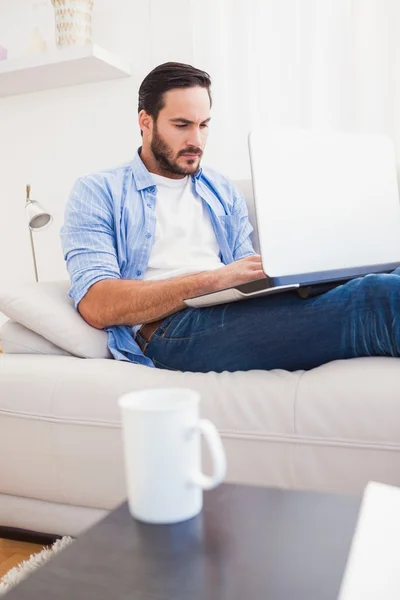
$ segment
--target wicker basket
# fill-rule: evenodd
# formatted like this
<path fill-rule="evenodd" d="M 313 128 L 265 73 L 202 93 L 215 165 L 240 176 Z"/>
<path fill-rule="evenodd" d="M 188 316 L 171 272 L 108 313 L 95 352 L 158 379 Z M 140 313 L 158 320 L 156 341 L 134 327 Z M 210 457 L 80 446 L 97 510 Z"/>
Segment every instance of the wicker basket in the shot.
<path fill-rule="evenodd" d="M 81 45 L 90 44 L 92 40 L 92 18 L 93 0 L 51 0 L 54 7 L 55 13 L 56 44 L 60 48 L 75 45 Z"/>

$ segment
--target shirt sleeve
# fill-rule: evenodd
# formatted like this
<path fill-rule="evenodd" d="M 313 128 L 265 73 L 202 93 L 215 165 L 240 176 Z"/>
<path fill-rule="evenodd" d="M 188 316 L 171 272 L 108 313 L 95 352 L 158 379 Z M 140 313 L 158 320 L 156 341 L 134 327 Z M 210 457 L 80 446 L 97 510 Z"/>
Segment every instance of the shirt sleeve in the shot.
<path fill-rule="evenodd" d="M 63 252 L 71 282 L 70 296 L 74 301 L 76 308 L 91 286 L 100 280 L 121 278 L 117 255 L 115 234 L 113 227 L 113 221 L 112 200 L 107 191 L 100 183 L 88 178 L 83 178 L 77 180 L 70 194 L 66 207 L 64 224 L 60 232 Z"/>
<path fill-rule="evenodd" d="M 256 254 L 251 241 L 251 235 L 253 228 L 248 217 L 248 211 L 246 201 L 243 195 L 236 189 L 234 189 L 233 215 L 235 218 L 235 224 L 237 224 L 237 232 L 233 252 L 234 261 Z"/>

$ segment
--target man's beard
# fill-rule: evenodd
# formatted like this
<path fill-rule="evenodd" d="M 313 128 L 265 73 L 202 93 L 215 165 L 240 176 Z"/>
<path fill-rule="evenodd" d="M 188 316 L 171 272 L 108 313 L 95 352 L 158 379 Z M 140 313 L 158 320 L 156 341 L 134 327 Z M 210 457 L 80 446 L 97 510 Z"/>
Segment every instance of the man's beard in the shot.
<path fill-rule="evenodd" d="M 177 163 L 177 159 L 185 153 L 193 153 L 201 157 L 202 153 L 201 149 L 197 147 L 188 147 L 178 153 L 176 157 L 171 149 L 161 136 L 159 134 L 155 124 L 153 131 L 153 137 L 150 147 L 155 158 L 162 170 L 177 175 L 183 175 L 183 176 L 195 173 L 198 170 L 200 162 L 195 159 L 189 159 L 187 162 L 187 166 L 181 166 Z"/>

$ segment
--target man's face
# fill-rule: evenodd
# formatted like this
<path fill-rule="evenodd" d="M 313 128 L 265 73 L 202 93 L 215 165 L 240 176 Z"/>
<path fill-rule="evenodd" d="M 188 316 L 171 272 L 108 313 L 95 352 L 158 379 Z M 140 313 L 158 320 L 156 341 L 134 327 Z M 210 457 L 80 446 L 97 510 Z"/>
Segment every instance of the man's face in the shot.
<path fill-rule="evenodd" d="M 170 90 L 164 94 L 164 106 L 159 113 L 157 120 L 153 122 L 150 146 L 152 152 L 159 165 L 164 171 L 177 175 L 186 175 L 195 173 L 199 168 L 208 135 L 208 123 L 210 119 L 210 102 L 207 89 L 199 87 L 187 88 Z"/>

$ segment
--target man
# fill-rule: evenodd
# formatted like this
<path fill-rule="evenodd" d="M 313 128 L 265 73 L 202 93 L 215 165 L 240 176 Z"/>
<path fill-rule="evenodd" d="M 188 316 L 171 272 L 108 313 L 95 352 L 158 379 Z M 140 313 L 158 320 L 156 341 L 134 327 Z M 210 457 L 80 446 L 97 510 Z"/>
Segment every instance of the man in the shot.
<path fill-rule="evenodd" d="M 139 123 L 144 142 L 131 163 L 79 179 L 71 192 L 61 233 L 64 253 L 72 283 L 70 294 L 83 318 L 91 325 L 108 331 L 110 349 L 115 358 L 167 369 L 205 372 L 280 368 L 289 370 L 309 369 L 333 360 L 372 355 L 398 356 L 400 345 L 400 278 L 397 274 L 371 275 L 354 280 L 318 297 L 302 300 L 295 292 L 199 309 L 186 308 L 185 298 L 264 278 L 260 256 L 255 254 L 250 239 L 251 230 L 245 200 L 225 177 L 200 165 L 207 139 L 211 106 L 210 79 L 208 74 L 185 64 L 167 63 L 156 67 L 142 82 L 139 92 Z"/>

